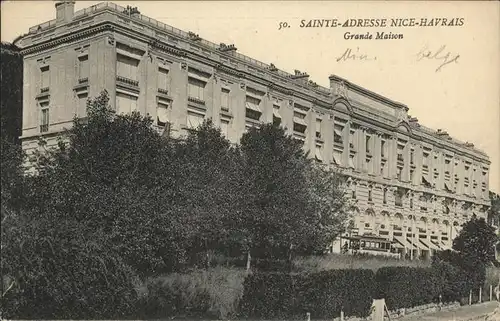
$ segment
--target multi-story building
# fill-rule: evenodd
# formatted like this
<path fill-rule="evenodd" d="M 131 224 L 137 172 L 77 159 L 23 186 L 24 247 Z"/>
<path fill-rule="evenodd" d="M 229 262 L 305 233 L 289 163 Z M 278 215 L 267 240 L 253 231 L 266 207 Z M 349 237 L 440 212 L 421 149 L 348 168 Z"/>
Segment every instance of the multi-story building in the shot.
<path fill-rule="evenodd" d="M 237 142 L 248 127 L 257 126 L 263 122 L 279 122 L 289 134 L 302 141 L 305 147 L 318 162 L 339 167 L 349 176 L 348 185 L 349 193 L 356 202 L 355 229 L 350 233 L 379 235 L 395 241 L 394 246 L 414 256 L 449 247 L 461 224 L 473 215 L 484 216 L 490 204 L 488 192 L 489 158 L 471 144 L 458 141 L 443 130 L 433 130 L 420 124 L 416 118 L 408 115 L 408 107 L 352 83 L 335 75 L 330 76 L 330 88 L 321 87 L 309 79 L 308 74 L 298 71 L 291 74 L 238 53 L 235 45 L 217 44 L 202 39 L 194 33 L 182 31 L 140 14 L 136 8 L 124 8 L 111 3 L 103 3 L 74 13 L 74 1 L 56 3 L 56 19 L 33 27 L 16 42 L 24 56 L 24 79 L 22 144 L 27 151 L 37 148 L 37 137 L 42 135 L 52 142 L 64 127 L 71 126 L 74 115 L 85 118 L 87 98 L 97 96 L 104 88 L 109 93 L 111 106 L 119 113 L 138 111 L 152 116 L 159 128 L 168 128 L 171 136 L 182 136 L 188 129 L 197 127 L 204 119 L 211 118 L 231 142 Z"/>

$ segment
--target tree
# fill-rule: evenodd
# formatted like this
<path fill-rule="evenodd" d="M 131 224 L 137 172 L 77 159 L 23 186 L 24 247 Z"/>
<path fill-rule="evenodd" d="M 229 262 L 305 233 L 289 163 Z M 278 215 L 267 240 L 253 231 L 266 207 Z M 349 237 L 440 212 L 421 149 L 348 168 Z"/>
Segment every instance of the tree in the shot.
<path fill-rule="evenodd" d="M 9 43 L 2 42 L 0 48 L 0 77 L 1 83 L 0 88 L 1 94 L 0 113 L 0 117 L 2 132 L 2 136 L 6 135 L 11 142 L 18 143 L 18 139 L 21 134 L 22 118 L 22 105 L 23 73 L 23 58 L 18 47 Z"/>
<path fill-rule="evenodd" d="M 179 182 L 178 187 L 178 194 L 173 202 L 185 211 L 185 215 L 190 216 L 190 225 L 193 230 L 191 245 L 189 250 L 193 263 L 199 261 L 199 255 L 205 256 L 205 263 L 210 264 L 211 257 L 210 253 L 218 252 L 227 255 L 231 253 L 230 248 L 234 248 L 235 242 L 230 240 L 234 235 L 230 232 L 235 226 L 235 215 L 244 197 L 241 184 L 242 180 L 240 170 L 241 156 L 237 147 L 231 146 L 230 142 L 222 136 L 220 130 L 213 125 L 212 120 L 207 120 L 198 128 L 189 132 L 185 140 L 179 142 L 175 145 L 176 161 L 179 165 L 177 174 Z"/>
<path fill-rule="evenodd" d="M 469 266 L 473 267 L 477 265 L 485 266 L 485 265 L 494 261 L 495 257 L 494 246 L 496 245 L 498 238 L 493 228 L 486 222 L 484 218 L 478 218 L 475 216 L 471 217 L 473 218 L 464 224 L 459 234 L 453 241 L 453 249 L 460 253 Z"/>
<path fill-rule="evenodd" d="M 251 254 L 260 257 L 267 257 L 279 259 L 291 258 L 292 252 L 307 253 L 324 250 L 329 240 L 335 237 L 343 228 L 343 222 L 348 221 L 339 178 L 334 172 L 315 166 L 304 151 L 302 143 L 285 134 L 283 129 L 274 124 L 265 124 L 258 129 L 253 128 L 243 135 L 240 143 L 244 161 L 243 175 L 246 186 L 245 210 L 240 213 L 242 223 L 238 228 Z"/>

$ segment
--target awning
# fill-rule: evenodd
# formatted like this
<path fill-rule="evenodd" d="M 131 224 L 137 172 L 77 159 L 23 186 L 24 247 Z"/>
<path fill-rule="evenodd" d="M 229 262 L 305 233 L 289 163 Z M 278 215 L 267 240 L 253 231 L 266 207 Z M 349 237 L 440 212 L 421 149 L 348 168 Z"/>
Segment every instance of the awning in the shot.
<path fill-rule="evenodd" d="M 404 249 L 404 246 L 397 242 L 396 242 L 392 244 L 392 247 L 398 249 Z"/>
<path fill-rule="evenodd" d="M 300 124 L 304 126 L 307 126 L 307 124 L 303 118 L 297 117 L 295 115 L 293 119 L 294 123 Z"/>
<path fill-rule="evenodd" d="M 257 104 L 251 103 L 247 101 L 246 104 L 246 108 L 256 111 L 261 113 L 262 112 L 260 108 Z"/>
<path fill-rule="evenodd" d="M 188 122 L 188 126 L 193 129 L 196 129 L 203 124 L 204 119 L 203 115 L 192 113 L 188 113 L 188 117 L 187 122 Z"/>
<path fill-rule="evenodd" d="M 430 250 L 429 246 L 423 242 L 421 241 L 423 240 L 419 239 L 418 243 L 417 243 L 419 248 L 422 250 Z"/>
<path fill-rule="evenodd" d="M 418 239 L 416 239 L 416 238 L 412 240 L 411 238 L 406 238 L 407 242 L 413 246 L 413 249 L 418 249 L 422 247 L 420 246 L 419 245 Z"/>
<path fill-rule="evenodd" d="M 404 248 L 409 249 L 416 249 L 415 246 L 414 246 L 405 239 L 402 237 L 394 236 L 394 239 L 401 244 Z"/>
<path fill-rule="evenodd" d="M 315 152 L 315 156 L 318 161 L 323 161 L 323 158 L 321 154 L 321 147 L 317 146 L 316 147 Z"/>
<path fill-rule="evenodd" d="M 431 240 L 431 243 L 439 249 L 437 250 L 442 250 L 442 249 L 440 245 L 436 240 L 436 242 Z"/>
<path fill-rule="evenodd" d="M 281 118 L 281 115 L 279 113 L 279 109 L 277 108 L 273 108 L 273 113 L 274 117 L 279 118 Z"/>
<path fill-rule="evenodd" d="M 434 243 L 427 240 L 422 240 L 421 238 L 420 242 L 422 242 L 424 244 L 430 249 L 436 250 L 440 250 L 440 248 L 435 245 L 434 244 Z"/>
<path fill-rule="evenodd" d="M 341 153 L 334 151 L 333 156 L 333 161 L 338 165 L 342 164 L 341 163 L 342 157 L 342 153 Z"/>
<path fill-rule="evenodd" d="M 449 250 L 452 248 L 448 245 L 447 245 L 443 242 L 440 243 L 442 249 L 445 250 Z"/>
<path fill-rule="evenodd" d="M 166 123 L 168 120 L 168 110 L 166 105 L 162 105 L 157 108 L 157 115 L 159 122 L 164 123 Z"/>

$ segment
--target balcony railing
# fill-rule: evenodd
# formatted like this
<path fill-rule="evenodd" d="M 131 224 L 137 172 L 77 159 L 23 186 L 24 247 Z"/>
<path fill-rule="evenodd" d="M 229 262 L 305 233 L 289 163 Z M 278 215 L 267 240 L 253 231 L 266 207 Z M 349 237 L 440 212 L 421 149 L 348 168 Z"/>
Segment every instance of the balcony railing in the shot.
<path fill-rule="evenodd" d="M 205 105 L 205 101 L 198 98 L 192 97 L 188 97 L 188 101 L 191 102 L 202 105 Z"/>
<path fill-rule="evenodd" d="M 84 77 L 86 78 L 80 78 L 78 81 L 79 84 L 84 84 L 88 83 L 88 77 Z"/>
<path fill-rule="evenodd" d="M 134 87 L 138 87 L 139 83 L 138 81 L 130 79 L 125 77 L 119 76 L 117 76 L 116 79 L 117 81 Z"/>
<path fill-rule="evenodd" d="M 49 87 L 44 87 L 40 89 L 40 92 L 43 93 L 49 92 Z"/>
<path fill-rule="evenodd" d="M 49 125 L 47 124 L 42 124 L 44 125 L 40 125 L 40 132 L 48 132 L 49 128 Z"/>
<path fill-rule="evenodd" d="M 168 90 L 166 89 L 158 88 L 158 93 L 166 95 L 168 95 Z"/>

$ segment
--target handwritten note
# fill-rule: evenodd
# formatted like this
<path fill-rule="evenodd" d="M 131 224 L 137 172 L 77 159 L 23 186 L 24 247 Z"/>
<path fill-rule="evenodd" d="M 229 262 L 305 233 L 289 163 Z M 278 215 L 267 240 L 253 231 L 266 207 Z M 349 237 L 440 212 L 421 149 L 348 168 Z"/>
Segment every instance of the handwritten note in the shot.
<path fill-rule="evenodd" d="M 370 56 L 368 54 L 361 52 L 358 46 L 355 50 L 348 48 L 344 51 L 342 55 L 336 58 L 337 63 L 338 62 L 351 60 L 364 61 L 376 60 L 377 58 L 378 57 Z"/>
<path fill-rule="evenodd" d="M 443 45 L 436 50 L 430 50 L 426 44 L 417 54 L 417 61 L 420 61 L 424 59 L 432 60 L 436 60 L 440 63 L 435 71 L 437 72 L 441 71 L 443 67 L 449 64 L 454 63 L 458 63 L 458 59 L 460 58 L 460 54 L 453 54 L 449 51 L 446 51 L 446 45 Z"/>

